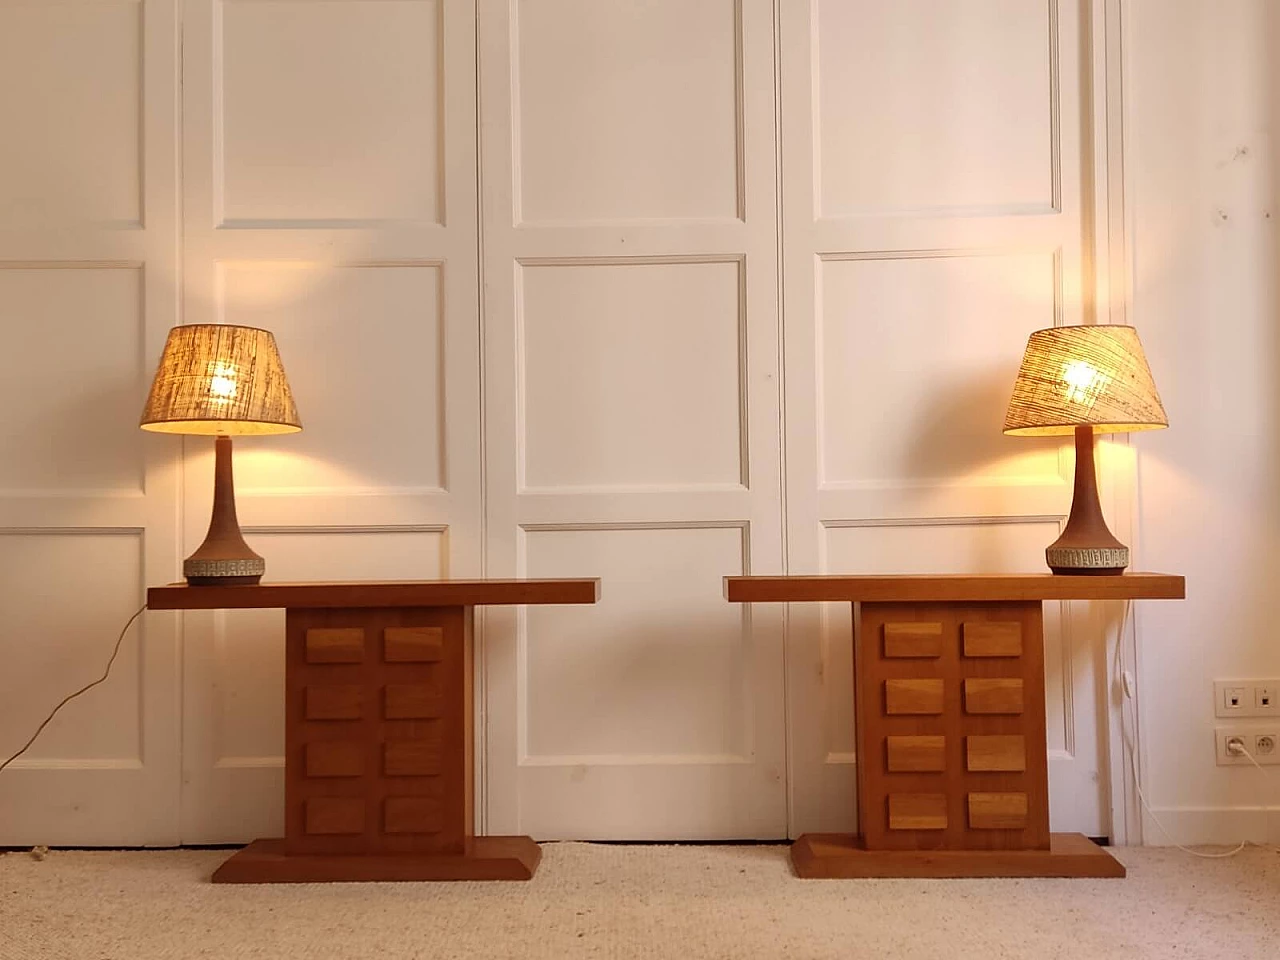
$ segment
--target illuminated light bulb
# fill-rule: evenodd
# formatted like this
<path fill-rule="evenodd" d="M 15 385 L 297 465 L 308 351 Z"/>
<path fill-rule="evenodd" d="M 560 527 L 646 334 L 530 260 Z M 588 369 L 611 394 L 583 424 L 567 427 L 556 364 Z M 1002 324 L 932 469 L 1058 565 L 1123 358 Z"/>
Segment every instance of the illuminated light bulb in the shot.
<path fill-rule="evenodd" d="M 1067 399 L 1071 402 L 1088 406 L 1092 406 L 1109 382 L 1111 378 L 1085 360 L 1071 360 L 1063 364 L 1063 380 L 1067 387 Z"/>
<path fill-rule="evenodd" d="M 209 390 L 212 395 L 211 399 L 218 403 L 227 403 L 235 398 L 237 391 L 237 370 L 234 365 L 216 363 L 211 365 Z"/>

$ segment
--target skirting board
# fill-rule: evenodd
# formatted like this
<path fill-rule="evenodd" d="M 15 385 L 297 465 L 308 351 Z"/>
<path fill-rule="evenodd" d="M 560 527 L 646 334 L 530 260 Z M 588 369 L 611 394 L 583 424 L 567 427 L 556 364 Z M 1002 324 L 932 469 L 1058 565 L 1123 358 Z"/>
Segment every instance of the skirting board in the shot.
<path fill-rule="evenodd" d="M 1176 807 L 1154 808 L 1154 814 L 1168 831 L 1168 836 L 1146 815 L 1143 819 L 1143 845 L 1150 846 L 1212 844 L 1233 846 L 1243 841 L 1258 843 L 1280 844 L 1280 806 L 1241 806 L 1237 807 Z"/>
<path fill-rule="evenodd" d="M 848 834 L 804 834 L 791 847 L 792 863 L 797 876 L 806 879 L 1053 877 L 1062 878 L 1123 878 L 1126 874 L 1125 867 L 1105 850 L 1080 834 L 1051 834 L 1050 850 L 866 850 L 858 837 Z"/>
<path fill-rule="evenodd" d="M 224 862 L 213 874 L 212 883 L 305 883 L 328 882 L 425 881 L 523 881 L 532 879 L 541 858 L 541 848 L 528 836 L 478 837 L 468 841 L 468 851 L 461 854 L 439 854 L 285 855 L 283 839 L 256 840 Z"/>

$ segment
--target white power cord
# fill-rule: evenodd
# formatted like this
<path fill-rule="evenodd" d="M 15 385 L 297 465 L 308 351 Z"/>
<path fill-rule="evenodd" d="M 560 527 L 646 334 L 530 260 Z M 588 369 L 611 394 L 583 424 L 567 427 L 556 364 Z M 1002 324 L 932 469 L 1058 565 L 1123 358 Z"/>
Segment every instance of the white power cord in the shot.
<path fill-rule="evenodd" d="M 16 752 L 0 763 L 0 771 L 2 771 L 26 752 L 63 707 L 71 701 L 106 680 L 121 648 L 124 638 L 130 627 L 147 608 L 145 604 L 130 617 L 121 630 L 114 647 L 101 676 L 70 694 L 60 701 L 39 725 L 23 746 Z"/>
<path fill-rule="evenodd" d="M 1242 841 L 1233 849 L 1223 852 L 1210 853 L 1196 850 L 1178 843 L 1150 806 L 1143 791 L 1137 767 L 1134 746 L 1126 732 L 1124 721 L 1129 714 L 1125 707 L 1132 704 L 1135 696 L 1135 681 L 1133 675 L 1123 668 L 1122 647 L 1132 608 L 1132 601 L 1126 601 L 1116 646 L 1115 664 L 1116 674 L 1120 679 L 1123 695 L 1122 699 L 1121 738 L 1128 757 L 1133 780 L 1142 808 L 1173 846 L 1183 852 L 1202 859 L 1221 859 L 1234 856 L 1251 845 L 1269 848 L 1267 844 L 1253 844 L 1249 841 Z M 1235 755 L 1242 755 L 1266 775 L 1272 775 L 1252 755 L 1242 743 L 1229 743 L 1227 750 Z M 1135 707 L 1132 713 L 1132 728 L 1136 729 L 1137 720 Z"/>

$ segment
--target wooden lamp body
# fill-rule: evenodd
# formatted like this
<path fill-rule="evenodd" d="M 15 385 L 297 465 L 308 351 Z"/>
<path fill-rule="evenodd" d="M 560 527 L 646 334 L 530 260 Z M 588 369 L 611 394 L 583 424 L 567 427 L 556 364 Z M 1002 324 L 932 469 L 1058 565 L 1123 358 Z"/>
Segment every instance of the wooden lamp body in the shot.
<path fill-rule="evenodd" d="M 1095 460 L 1095 439 L 1093 426 L 1084 425 L 1075 427 L 1076 456 L 1073 500 L 1068 522 L 1060 538 L 1046 549 L 1046 562 L 1055 574 L 1088 575 L 1120 575 L 1129 564 L 1129 549 L 1112 535 L 1105 522 L 1099 501 Z"/>
<path fill-rule="evenodd" d="M 229 436 L 217 435 L 215 449 L 215 480 L 211 520 L 205 539 L 198 549 L 184 561 L 184 575 L 188 583 L 195 586 L 250 585 L 259 583 L 265 572 L 265 561 L 248 546 L 241 533 L 236 512 L 232 460 L 232 442 Z"/>

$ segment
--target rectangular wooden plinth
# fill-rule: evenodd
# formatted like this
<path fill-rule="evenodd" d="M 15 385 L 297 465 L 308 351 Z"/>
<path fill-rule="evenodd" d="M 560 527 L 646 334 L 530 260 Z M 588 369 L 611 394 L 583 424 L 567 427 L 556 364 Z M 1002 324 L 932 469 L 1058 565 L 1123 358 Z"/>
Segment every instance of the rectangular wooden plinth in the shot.
<path fill-rule="evenodd" d="M 791 847 L 792 864 L 797 877 L 808 879 L 904 878 L 1010 878 L 1014 877 L 1099 878 L 1124 878 L 1126 869 L 1104 849 L 1080 834 L 1056 833 L 1051 835 L 1050 849 L 1043 850 L 866 850 L 859 837 L 847 834 L 804 834 Z"/>
<path fill-rule="evenodd" d="M 212 883 L 303 883 L 393 881 L 523 881 L 532 879 L 541 858 L 541 848 L 528 836 L 502 836 L 498 837 L 477 837 L 469 841 L 465 854 L 315 854 L 285 855 L 283 839 L 259 839 L 225 861 L 212 876 Z"/>

